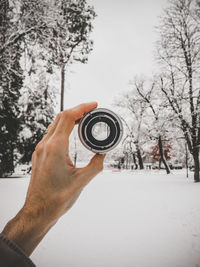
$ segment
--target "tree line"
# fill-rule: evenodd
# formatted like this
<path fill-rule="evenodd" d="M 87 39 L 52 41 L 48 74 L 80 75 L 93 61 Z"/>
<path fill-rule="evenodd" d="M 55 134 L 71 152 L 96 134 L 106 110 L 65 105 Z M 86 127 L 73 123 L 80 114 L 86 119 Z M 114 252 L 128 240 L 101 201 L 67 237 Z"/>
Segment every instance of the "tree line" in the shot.
<path fill-rule="evenodd" d="M 121 96 L 116 105 L 129 114 L 123 119 L 127 134 L 124 143 L 135 156 L 137 156 L 140 167 L 143 168 L 141 154 L 145 149 L 146 144 L 153 142 L 158 148 L 160 156 L 160 160 L 165 167 L 167 173 L 170 173 L 169 165 L 166 159 L 166 155 L 164 145 L 172 143 L 174 144 L 173 152 L 178 154 L 180 149 L 184 150 L 182 143 L 184 139 L 188 151 L 193 160 L 194 170 L 194 181 L 199 183 L 200 179 L 199 173 L 200 171 L 199 159 L 200 137 L 200 2 L 193 0 L 169 0 L 168 7 L 164 9 L 160 22 L 156 28 L 158 33 L 158 38 L 155 55 L 160 70 L 151 77 L 147 78 L 141 76 L 135 78 L 131 83 L 131 89 Z M 131 143 L 135 144 L 131 149 Z"/>
<path fill-rule="evenodd" d="M 34 0 L 30 1 L 26 0 L 0 0 L 0 127 L 1 131 L 0 144 L 0 177 L 5 177 L 13 172 L 16 164 L 30 162 L 32 153 L 36 145 L 41 139 L 47 127 L 52 121 L 55 114 L 56 98 L 56 94 L 60 94 L 60 110 L 62 111 L 64 107 L 65 74 L 68 67 L 75 61 L 87 63 L 88 55 L 92 49 L 93 43 L 90 38 L 90 34 L 92 30 L 92 22 L 96 15 L 92 6 L 88 5 L 86 0 Z M 60 91 L 58 92 L 55 80 L 60 80 Z"/>

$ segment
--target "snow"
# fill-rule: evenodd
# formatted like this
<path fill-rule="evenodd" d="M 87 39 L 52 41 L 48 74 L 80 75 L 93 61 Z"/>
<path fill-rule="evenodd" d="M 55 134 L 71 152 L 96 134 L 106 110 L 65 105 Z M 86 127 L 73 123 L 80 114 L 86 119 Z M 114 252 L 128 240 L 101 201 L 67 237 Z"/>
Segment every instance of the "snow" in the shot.
<path fill-rule="evenodd" d="M 163 171 L 130 171 L 114 172 L 106 170 L 93 180 L 84 191 L 74 206 L 50 231 L 34 252 L 31 257 L 38 267 L 110 267 L 200 267 L 200 184 L 194 183 L 192 179 L 192 172 L 190 180 L 185 178 L 185 173 L 181 170 L 167 176 Z M 13 179 L 0 179 L 0 207 L 1 217 L 0 224 L 1 230 L 5 224 L 18 210 L 22 206 L 29 181 L 29 178 Z"/>

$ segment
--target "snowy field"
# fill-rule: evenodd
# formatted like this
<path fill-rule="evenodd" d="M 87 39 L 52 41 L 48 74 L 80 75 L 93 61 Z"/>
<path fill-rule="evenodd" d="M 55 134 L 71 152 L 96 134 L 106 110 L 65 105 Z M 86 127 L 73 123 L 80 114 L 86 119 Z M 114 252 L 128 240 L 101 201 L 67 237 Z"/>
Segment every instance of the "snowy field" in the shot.
<path fill-rule="evenodd" d="M 40 267 L 166 267 L 200 267 L 200 184 L 194 184 L 192 178 L 186 179 L 183 170 L 168 176 L 162 172 L 157 171 L 151 172 L 119 172 L 105 171 L 88 185 L 73 208 L 67 213 L 47 235 L 32 255 L 33 261 Z M 4 225 L 18 210 L 22 206 L 28 184 L 30 178 L 0 179 L 0 207 L 1 217 L 0 224 L 1 230 Z"/>

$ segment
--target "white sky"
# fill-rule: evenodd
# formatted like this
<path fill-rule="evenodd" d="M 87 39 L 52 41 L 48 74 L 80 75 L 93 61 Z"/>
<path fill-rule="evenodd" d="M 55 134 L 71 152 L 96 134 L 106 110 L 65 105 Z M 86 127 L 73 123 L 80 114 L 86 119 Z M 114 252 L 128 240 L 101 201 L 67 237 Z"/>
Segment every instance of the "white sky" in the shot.
<path fill-rule="evenodd" d="M 94 47 L 93 51 L 89 56 L 88 64 L 84 64 L 76 63 L 71 67 L 71 71 L 67 73 L 67 82 L 65 96 L 65 108 L 76 105 L 82 102 L 93 101 L 97 101 L 101 107 L 109 107 L 115 98 L 119 93 L 128 89 L 128 83 L 134 76 L 142 74 L 151 75 L 155 67 L 155 62 L 153 57 L 154 47 L 156 39 L 155 25 L 157 25 L 159 20 L 158 16 L 162 14 L 162 9 L 166 4 L 166 0 L 88 0 L 88 3 L 94 6 L 97 16 L 94 22 L 94 28 L 92 38 L 94 41 Z"/>

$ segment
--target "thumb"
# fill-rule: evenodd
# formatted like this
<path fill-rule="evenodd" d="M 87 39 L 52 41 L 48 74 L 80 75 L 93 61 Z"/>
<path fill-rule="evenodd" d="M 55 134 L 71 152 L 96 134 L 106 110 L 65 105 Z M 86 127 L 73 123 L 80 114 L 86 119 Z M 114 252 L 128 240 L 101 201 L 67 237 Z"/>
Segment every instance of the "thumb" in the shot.
<path fill-rule="evenodd" d="M 106 154 L 95 154 L 92 158 L 89 163 L 86 167 L 82 168 L 82 173 L 84 177 L 85 183 L 86 184 L 100 172 L 103 170 L 103 164 Z"/>

